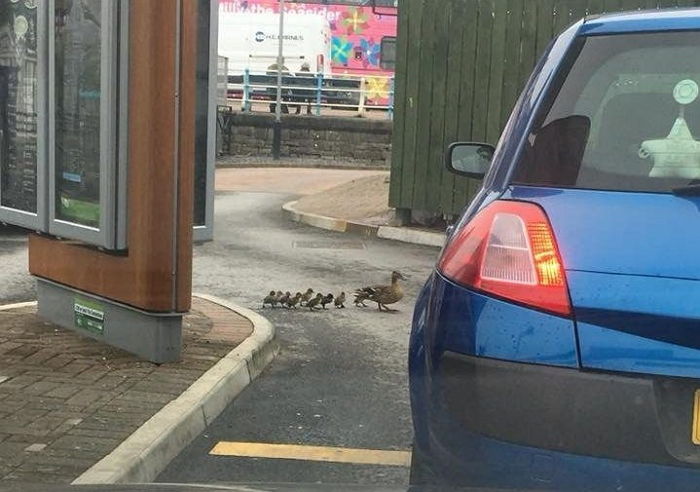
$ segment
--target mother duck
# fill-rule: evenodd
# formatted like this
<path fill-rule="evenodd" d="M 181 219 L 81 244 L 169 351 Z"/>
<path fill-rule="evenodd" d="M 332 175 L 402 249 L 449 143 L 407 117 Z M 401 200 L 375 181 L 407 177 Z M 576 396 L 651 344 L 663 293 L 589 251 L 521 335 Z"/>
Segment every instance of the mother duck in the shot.
<path fill-rule="evenodd" d="M 394 311 L 386 306 L 398 302 L 404 297 L 404 293 L 399 282 L 401 280 L 406 280 L 406 277 L 397 271 L 393 271 L 391 278 L 391 285 L 380 285 L 362 288 L 355 291 L 355 304 L 361 303 L 366 300 L 377 302 L 379 310 Z"/>

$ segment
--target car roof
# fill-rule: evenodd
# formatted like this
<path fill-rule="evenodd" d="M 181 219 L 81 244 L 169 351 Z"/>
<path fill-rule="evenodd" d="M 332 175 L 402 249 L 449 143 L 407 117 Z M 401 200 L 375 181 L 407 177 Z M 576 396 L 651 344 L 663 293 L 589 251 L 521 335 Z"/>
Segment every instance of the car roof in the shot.
<path fill-rule="evenodd" d="M 675 31 L 692 30 L 700 30 L 700 7 L 690 9 L 674 9 L 637 11 L 603 15 L 589 18 L 584 21 L 579 30 L 579 35 L 596 35 L 641 32 Z"/>

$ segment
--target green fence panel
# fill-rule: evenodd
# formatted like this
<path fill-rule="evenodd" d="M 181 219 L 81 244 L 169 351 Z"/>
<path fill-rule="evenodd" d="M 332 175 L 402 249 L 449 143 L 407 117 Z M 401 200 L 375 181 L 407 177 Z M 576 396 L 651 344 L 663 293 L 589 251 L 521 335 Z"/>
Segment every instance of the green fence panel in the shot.
<path fill-rule="evenodd" d="M 431 120 L 428 143 L 428 162 L 434 162 L 438 165 L 428 167 L 425 178 L 425 185 L 422 190 L 422 201 L 425 210 L 439 209 L 441 205 L 441 198 L 438 192 L 441 188 L 443 169 L 439 164 L 443 153 L 446 116 L 446 108 L 447 100 L 446 95 L 448 75 L 448 63 L 449 45 L 453 34 L 450 29 L 450 9 L 447 5 L 446 8 L 437 9 L 433 16 L 435 21 L 434 29 L 436 41 L 433 52 L 433 64 L 431 77 L 433 81 L 432 87 L 431 108 Z"/>
<path fill-rule="evenodd" d="M 408 160 L 404 158 L 407 145 L 406 139 L 406 130 L 409 120 L 407 116 L 408 110 L 406 98 L 407 90 L 407 77 L 401 77 L 395 79 L 394 92 L 394 117 L 391 170 L 392 176 L 404 176 L 404 164 Z M 397 46 L 396 73 L 408 74 L 411 59 L 409 57 L 409 35 L 405 34 L 397 38 Z M 400 9 L 398 19 L 398 31 L 411 34 L 408 12 L 408 9 Z M 398 204 L 401 200 L 401 181 L 391 182 L 389 194 L 389 202 Z"/>
<path fill-rule="evenodd" d="M 461 85 L 460 98 L 457 104 L 450 105 L 450 112 L 457 113 L 458 135 L 454 140 L 461 140 L 472 134 L 473 126 L 474 89 L 477 83 L 476 76 L 477 34 L 477 28 L 479 17 L 479 7 L 477 2 L 460 2 L 465 4 L 464 28 L 462 39 L 462 48 L 461 71 L 453 76 L 459 76 Z M 451 207 L 442 210 L 452 210 L 460 206 L 466 196 L 470 196 L 470 186 L 473 181 L 456 176 L 455 184 L 450 202 L 452 203 Z"/>
<path fill-rule="evenodd" d="M 451 74 L 457 74 L 461 73 L 462 54 L 465 32 L 463 28 L 466 14 L 463 3 L 449 3 L 446 7 L 449 16 L 448 31 L 452 34 L 448 39 L 448 49 L 446 71 L 446 84 L 445 101 L 459 101 L 462 82 L 459 77 L 449 76 Z M 455 176 L 449 173 L 440 172 L 440 189 L 437 198 L 439 202 L 438 206 L 440 210 L 452 209 L 453 192 L 455 185 Z M 442 148 L 449 142 L 455 141 L 459 136 L 459 126 L 458 114 L 446 105 Z M 439 152 L 439 148 L 434 151 Z"/>
<path fill-rule="evenodd" d="M 398 187 L 394 195 L 397 196 L 396 207 L 401 208 L 413 209 L 413 185 L 416 175 L 416 161 L 415 157 L 418 114 L 417 106 L 419 90 L 420 62 L 420 55 L 422 47 L 422 41 L 423 7 L 426 0 L 412 0 L 412 9 L 405 9 L 402 14 L 408 21 L 399 25 L 409 31 L 403 35 L 408 39 L 403 73 L 397 71 L 396 83 L 404 93 L 404 97 L 401 102 L 403 111 L 396 114 L 394 125 L 398 124 L 403 126 L 404 141 L 403 148 L 404 157 L 401 170 L 401 176 L 392 174 L 391 187 Z M 392 164 L 394 164 L 396 148 L 392 150 Z M 402 208 L 401 203 L 406 205 Z"/>

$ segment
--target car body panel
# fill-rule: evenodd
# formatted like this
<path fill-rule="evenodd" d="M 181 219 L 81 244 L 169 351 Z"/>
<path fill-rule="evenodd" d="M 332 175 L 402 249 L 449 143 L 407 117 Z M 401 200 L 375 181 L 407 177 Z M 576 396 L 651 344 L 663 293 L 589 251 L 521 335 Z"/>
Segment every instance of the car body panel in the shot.
<path fill-rule="evenodd" d="M 697 247 L 700 243 L 700 197 L 682 197 L 661 193 L 640 193 L 514 186 L 502 198 L 529 201 L 539 204 L 547 213 L 556 235 L 566 270 L 598 272 L 613 274 L 663 277 L 700 280 L 700 255 Z"/>
<path fill-rule="evenodd" d="M 554 229 L 567 274 L 567 280 L 574 309 L 583 367 L 700 378 L 700 257 L 697 246 L 700 242 L 700 198 L 656 193 L 637 193 L 527 187 L 512 187 L 503 198 L 526 200 L 539 204 L 546 212 Z"/>
<path fill-rule="evenodd" d="M 541 107 L 581 36 L 700 29 L 700 10 L 602 15 L 573 25 L 552 42 L 528 82 L 503 133 L 483 186 L 454 228 L 450 239 L 481 210 L 497 199 L 528 201 L 540 205 L 548 216 L 562 256 L 573 310 L 571 319 L 557 317 L 457 285 L 436 271 L 423 288 L 416 303 L 409 349 L 410 392 L 415 432 L 415 454 L 431 466 L 444 482 L 498 488 L 569 490 L 696 490 L 700 481 L 700 447 L 690 442 L 695 391 L 700 388 L 700 199 L 669 194 L 603 191 L 510 185 L 513 173 Z M 534 370 L 537 376 L 524 386 L 512 381 Z M 496 376 L 491 371 L 492 364 L 514 364 Z M 620 429 L 631 424 L 634 430 L 625 435 Z M 595 404 L 608 405 L 603 413 Z M 582 446 L 571 435 L 581 436 Z M 543 401 L 550 404 L 535 411 Z"/>
<path fill-rule="evenodd" d="M 480 384 L 473 379 L 486 373 L 482 368 L 468 375 L 460 374 L 451 382 L 459 388 L 445 389 L 450 375 L 447 362 L 451 354 L 441 342 L 441 331 L 431 318 L 431 295 L 438 279 L 434 274 L 422 290 L 415 314 L 409 356 L 410 390 L 415 432 L 414 453 L 428 458 L 441 484 L 469 484 L 476 487 L 513 487 L 525 490 L 530 488 L 560 490 L 658 490 L 662 485 L 673 490 L 696 490 L 700 477 L 700 470 L 678 462 L 699 451 L 673 447 L 678 445 L 672 437 L 687 435 L 690 430 L 684 423 L 691 408 L 678 405 L 678 401 L 687 401 L 695 388 L 692 382 L 685 383 L 684 393 L 670 399 L 663 392 L 679 393 L 665 387 L 667 382 L 620 377 L 628 385 L 619 389 L 612 383 L 608 394 L 633 403 L 627 408 L 604 394 L 593 400 L 585 391 L 577 391 L 590 387 L 556 381 L 558 376 L 554 371 L 561 371 L 606 383 L 618 377 L 590 374 L 569 368 L 516 363 L 527 369 L 540 367 L 541 377 L 525 387 L 512 377 L 522 371 L 513 369 Z M 634 446 L 648 462 L 636 462 L 519 444 L 502 434 L 500 425 L 517 429 L 547 428 L 551 439 L 572 434 L 572 430 L 593 436 L 589 445 L 596 446 L 596 435 L 606 435 L 615 442 L 615 432 L 598 432 L 586 426 L 591 411 L 614 418 L 606 425 L 618 425 L 622 422 L 639 420 L 644 431 L 634 433 L 639 443 L 620 441 L 621 446 Z M 465 427 L 459 406 L 449 403 L 450 395 L 481 403 L 483 413 L 471 421 L 480 428 L 480 433 Z M 572 412 L 581 422 L 572 421 L 563 430 L 558 424 L 556 414 Z M 529 402 L 543 405 L 542 409 L 523 411 L 520 406 Z M 662 465 L 649 462 L 654 453 L 661 454 Z M 488 403 L 496 394 L 508 403 Z M 490 365 L 493 359 L 471 357 Z M 677 413 L 682 406 L 686 414 L 678 418 Z M 570 387 L 576 398 L 562 390 Z M 611 444 L 603 443 L 606 452 L 610 452 Z M 627 393 L 631 387 L 638 395 Z M 534 436 L 546 436 L 546 431 Z M 496 438 L 488 433 L 501 434 Z"/>
<path fill-rule="evenodd" d="M 633 335 L 597 325 L 580 322 L 577 324 L 579 337 L 581 341 L 581 357 L 585 367 L 596 369 L 664 375 L 676 377 L 687 377 L 696 378 L 700 377 L 698 363 L 700 356 L 700 351 L 690 348 Z"/>
<path fill-rule="evenodd" d="M 695 30 L 700 29 L 700 23 L 696 9 L 674 10 L 667 9 L 642 12 L 633 12 L 610 14 L 588 19 L 579 31 L 578 35 L 600 35 L 645 32 Z M 654 17 L 649 17 L 651 12 Z"/>
<path fill-rule="evenodd" d="M 579 367 L 576 346 L 575 329 L 572 320 L 540 312 L 486 296 L 457 285 L 436 273 L 433 285 L 433 296 L 441 301 L 433 305 L 431 322 L 440 328 L 439 339 L 443 341 L 444 349 L 466 354 L 491 358 L 567 367 Z M 465 326 L 471 327 L 465 330 Z"/>
<path fill-rule="evenodd" d="M 613 490 L 643 492 L 657 492 L 661 490 L 671 490 L 675 492 L 696 492 L 700 474 L 696 469 L 662 465 L 637 463 L 545 450 L 502 441 L 464 430 L 456 425 L 429 434 L 428 440 L 429 444 L 424 447 L 417 442 L 413 452 L 428 455 L 441 484 L 436 490 L 448 490 L 450 485 L 467 483 L 480 490 L 495 489 L 577 491 L 604 491 Z M 443 443 L 439 436 L 449 435 L 459 446 Z"/>

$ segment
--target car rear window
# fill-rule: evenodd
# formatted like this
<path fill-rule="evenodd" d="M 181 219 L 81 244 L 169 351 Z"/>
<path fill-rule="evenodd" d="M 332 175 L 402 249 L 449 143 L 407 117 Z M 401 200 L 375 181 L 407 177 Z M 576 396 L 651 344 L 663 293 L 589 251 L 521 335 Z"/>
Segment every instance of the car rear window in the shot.
<path fill-rule="evenodd" d="M 629 191 L 668 192 L 677 187 L 700 183 L 700 141 L 700 100 L 697 96 L 700 79 L 700 32 L 671 32 L 601 36 L 582 38 L 568 59 L 568 67 L 555 85 L 554 95 L 544 106 L 527 141 L 513 178 L 513 183 L 542 186 Z"/>

